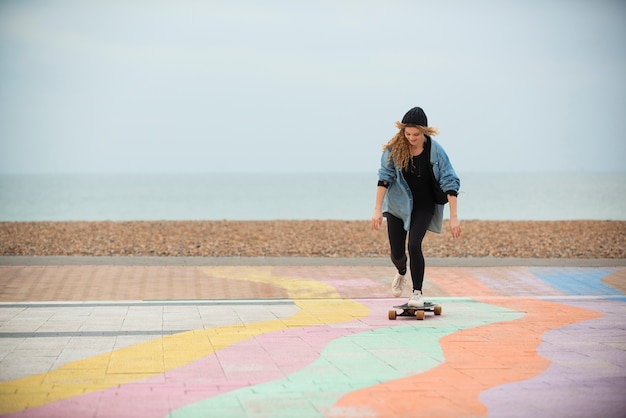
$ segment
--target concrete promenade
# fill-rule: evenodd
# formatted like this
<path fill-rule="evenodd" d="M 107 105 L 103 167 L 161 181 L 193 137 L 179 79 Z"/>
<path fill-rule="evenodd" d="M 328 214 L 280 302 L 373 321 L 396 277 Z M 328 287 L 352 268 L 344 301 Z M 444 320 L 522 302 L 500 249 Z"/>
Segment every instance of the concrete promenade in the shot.
<path fill-rule="evenodd" d="M 393 270 L 385 259 L 72 257 L 0 257 L 0 416 L 15 417 L 412 417 L 626 417 L 626 260 L 460 259 L 428 259 L 424 295 L 444 308 L 441 317 L 429 314 L 422 321 L 407 317 L 389 320 L 387 311 L 407 300 L 410 289 L 399 299 L 391 297 L 389 288 Z"/>

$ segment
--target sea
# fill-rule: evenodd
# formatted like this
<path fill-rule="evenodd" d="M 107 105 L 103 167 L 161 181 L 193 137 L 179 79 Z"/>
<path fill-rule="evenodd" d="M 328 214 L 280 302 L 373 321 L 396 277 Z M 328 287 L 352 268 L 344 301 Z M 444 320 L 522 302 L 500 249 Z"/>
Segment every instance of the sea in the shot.
<path fill-rule="evenodd" d="M 374 207 L 377 177 L 375 173 L 268 173 L 110 174 L 0 175 L 0 221 L 116 221 L 191 220 L 370 220 Z M 626 220 L 626 172 L 610 173 L 578 173 L 458 173 L 461 180 L 458 211 L 460 220 Z"/>

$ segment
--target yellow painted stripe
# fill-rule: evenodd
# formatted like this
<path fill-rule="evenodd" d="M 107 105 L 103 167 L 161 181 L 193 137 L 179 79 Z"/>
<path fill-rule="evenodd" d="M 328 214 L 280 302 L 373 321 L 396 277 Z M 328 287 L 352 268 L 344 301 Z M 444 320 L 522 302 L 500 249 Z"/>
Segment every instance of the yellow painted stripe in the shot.
<path fill-rule="evenodd" d="M 301 310 L 289 318 L 195 330 L 166 336 L 111 352 L 70 363 L 49 372 L 0 383 L 0 413 L 6 414 L 113 387 L 146 378 L 183 366 L 231 345 L 262 334 L 284 329 L 357 320 L 369 314 L 369 309 L 363 305 L 350 299 L 341 299 L 335 288 L 326 283 L 298 278 L 272 276 L 271 268 L 225 267 L 206 267 L 205 272 L 210 275 L 228 280 L 241 280 L 271 284 L 285 289 L 288 295 Z"/>

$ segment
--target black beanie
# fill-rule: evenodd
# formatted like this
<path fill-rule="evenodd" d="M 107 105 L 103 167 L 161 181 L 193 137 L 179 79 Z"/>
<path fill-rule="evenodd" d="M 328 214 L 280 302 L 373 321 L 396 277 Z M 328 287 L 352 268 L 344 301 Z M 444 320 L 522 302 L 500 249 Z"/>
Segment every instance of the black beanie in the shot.
<path fill-rule="evenodd" d="M 414 107 L 407 112 L 404 116 L 402 120 L 402 124 L 423 126 L 426 127 L 428 126 L 427 117 L 424 112 L 422 108 L 418 107 Z"/>

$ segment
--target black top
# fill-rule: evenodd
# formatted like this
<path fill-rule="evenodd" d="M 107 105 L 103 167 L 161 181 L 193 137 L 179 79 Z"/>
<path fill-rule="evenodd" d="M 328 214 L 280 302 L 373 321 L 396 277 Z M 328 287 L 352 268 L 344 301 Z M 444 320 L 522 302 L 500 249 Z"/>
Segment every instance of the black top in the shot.
<path fill-rule="evenodd" d="M 413 156 L 408 168 L 402 170 L 403 176 L 408 184 L 413 196 L 413 211 L 426 211 L 430 213 L 434 213 L 435 203 L 435 197 L 433 189 L 433 176 L 430 164 L 429 154 L 425 149 L 419 156 Z"/>

